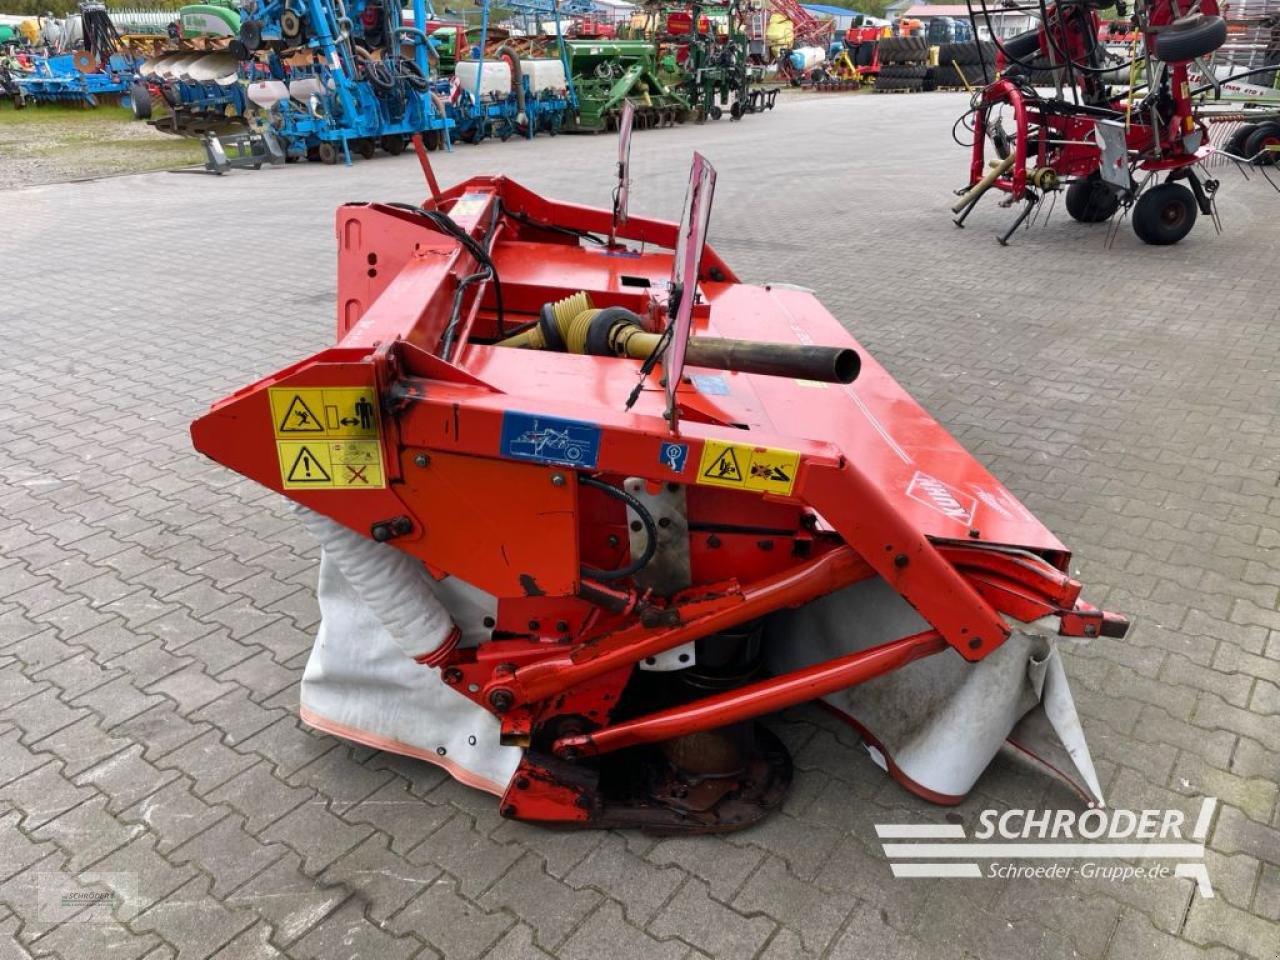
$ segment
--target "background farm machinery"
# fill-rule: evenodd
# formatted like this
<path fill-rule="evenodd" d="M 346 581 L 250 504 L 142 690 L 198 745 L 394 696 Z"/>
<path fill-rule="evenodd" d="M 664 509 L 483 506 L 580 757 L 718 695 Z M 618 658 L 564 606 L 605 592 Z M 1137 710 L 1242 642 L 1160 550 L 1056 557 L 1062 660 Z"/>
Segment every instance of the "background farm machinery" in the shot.
<path fill-rule="evenodd" d="M 283 142 L 290 158 L 305 156 L 327 163 L 350 162 L 352 149 L 369 158 L 380 148 L 392 154 L 403 152 L 412 134 L 424 133 L 429 146 L 448 145 L 453 123 L 447 116 L 444 100 L 431 89 L 430 41 L 422 29 L 403 25 L 398 4 L 371 0 L 355 0 L 349 5 L 340 0 L 269 0 L 242 20 L 233 51 L 254 63 L 247 96 L 265 115 L 264 125 Z M 415 24 L 428 23 L 429 6 L 422 0 L 414 0 Z"/>
<path fill-rule="evenodd" d="M 577 94 L 578 112 L 575 128 L 586 133 L 617 129 L 625 104 L 630 103 L 635 111 L 635 122 L 638 129 L 684 123 L 691 116 L 691 105 L 682 93 L 667 84 L 660 76 L 657 54 L 653 42 L 646 40 L 573 40 L 565 42 L 569 68 Z"/>
<path fill-rule="evenodd" d="M 651 4 L 647 9 L 654 38 L 662 57 L 663 76 L 669 85 L 679 90 L 690 106 L 695 120 L 718 119 L 727 111 L 734 121 L 749 113 L 773 108 L 777 92 L 752 88 L 752 82 L 760 79 L 762 69 L 749 63 L 749 38 L 746 12 L 739 1 L 709 2 L 696 1 L 688 4 L 676 6 L 666 3 Z"/>
<path fill-rule="evenodd" d="M 431 32 L 431 42 L 438 67 L 436 90 L 445 102 L 460 138 L 473 143 L 492 135 L 504 141 L 516 133 L 530 139 L 540 132 L 556 135 L 570 122 L 578 100 L 564 39 L 560 4 L 548 0 L 516 0 L 506 6 L 537 23 L 549 23 L 554 34 L 521 43 L 490 39 L 491 6 L 487 1 L 480 4 L 481 20 L 474 46 L 462 25 L 440 25 Z"/>
<path fill-rule="evenodd" d="M 1005 244 L 1045 196 L 1064 189 L 1068 215 L 1081 222 L 1106 222 L 1118 212 L 1131 213 L 1134 231 L 1145 243 L 1171 245 L 1186 236 L 1200 215 L 1215 216 L 1213 198 L 1219 184 L 1199 167 L 1212 151 L 1207 126 L 1197 112 L 1189 75 L 1191 63 L 1222 46 L 1228 33 L 1214 0 L 1202 0 L 1195 14 L 1180 17 L 1174 0 L 1139 0 L 1133 17 L 1146 57 L 1141 59 L 1136 41 L 1126 63 L 1114 64 L 1100 40 L 1097 9 L 1088 2 L 1037 3 L 1041 22 L 1038 29 L 997 43 L 1005 71 L 975 95 L 969 115 L 973 137 L 969 182 L 953 207 L 960 226 L 987 190 L 997 189 L 1022 207 L 1012 224 L 998 239 Z M 1044 96 L 1031 81 L 1037 56 L 1052 62 L 1058 94 Z M 1128 83 L 1120 90 L 1112 88 L 1118 71 L 1128 71 Z M 989 16 L 985 8 L 972 8 L 976 30 L 979 17 Z"/>
<path fill-rule="evenodd" d="M 97 0 L 87 0 L 79 5 L 76 40 L 66 43 L 69 48 L 75 42 L 75 49 L 65 49 L 52 55 L 23 54 L 5 61 L 10 85 L 17 87 L 18 94 L 10 93 L 15 106 L 30 102 L 80 102 L 88 106 L 96 106 L 102 97 L 119 97 L 127 91 L 132 78 L 134 60 L 123 48 L 120 35 L 108 14 L 105 5 Z"/>

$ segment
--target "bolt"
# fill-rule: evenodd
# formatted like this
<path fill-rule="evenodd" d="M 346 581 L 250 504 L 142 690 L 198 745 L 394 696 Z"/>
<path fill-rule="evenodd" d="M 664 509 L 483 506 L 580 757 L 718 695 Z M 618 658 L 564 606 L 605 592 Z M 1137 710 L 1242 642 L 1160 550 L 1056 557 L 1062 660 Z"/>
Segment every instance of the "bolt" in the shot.
<path fill-rule="evenodd" d="M 615 534 L 610 534 L 607 538 L 607 542 L 610 547 L 617 547 L 620 542 L 620 538 Z"/>
<path fill-rule="evenodd" d="M 520 790 L 527 790 L 531 784 L 527 777 L 521 776 L 515 780 L 515 787 Z"/>
<path fill-rule="evenodd" d="M 501 808 L 501 813 L 504 818 L 511 819 L 515 819 L 517 812 L 515 805 L 506 805 Z"/>
<path fill-rule="evenodd" d="M 968 532 L 968 536 L 973 539 L 979 539 L 981 535 L 980 529 L 975 528 L 971 528 Z"/>
<path fill-rule="evenodd" d="M 900 569 L 905 568 L 909 563 L 909 559 L 906 554 L 897 554 L 894 559 L 894 566 Z"/>
<path fill-rule="evenodd" d="M 562 487 L 566 484 L 566 480 L 563 474 L 557 472 L 551 475 L 551 482 L 553 486 Z"/>
<path fill-rule="evenodd" d="M 421 468 L 425 468 L 430 464 L 431 460 L 430 456 L 425 453 L 420 453 L 415 456 L 414 461 L 415 465 Z"/>
<path fill-rule="evenodd" d="M 1098 631 L 1095 625 L 1085 625 L 1084 632 L 1085 636 L 1092 638 L 1098 636 Z"/>
<path fill-rule="evenodd" d="M 556 628 L 557 632 L 563 633 L 568 631 L 569 625 L 567 621 L 562 619 L 556 622 Z"/>
<path fill-rule="evenodd" d="M 774 540 L 762 540 L 757 543 L 759 549 L 766 552 L 771 551 L 774 547 Z"/>
<path fill-rule="evenodd" d="M 449 685 L 457 685 L 462 681 L 463 677 L 461 670 L 454 668 L 448 668 L 443 672 L 442 677 L 443 681 Z"/>
<path fill-rule="evenodd" d="M 389 525 L 385 523 L 376 523 L 371 528 L 370 534 L 373 540 L 380 543 L 389 540 L 392 535 L 391 530 Z"/>
<path fill-rule="evenodd" d="M 663 516 L 658 521 L 658 526 L 662 528 L 666 528 L 670 527 L 671 523 L 671 518 Z"/>
<path fill-rule="evenodd" d="M 540 629 L 540 621 L 535 619 L 531 619 L 528 623 L 528 629 L 531 631 L 536 631 Z"/>
<path fill-rule="evenodd" d="M 514 698 L 511 692 L 504 688 L 497 688 L 489 696 L 489 705 L 498 713 L 505 713 L 514 705 Z"/>
<path fill-rule="evenodd" d="M 974 637 L 968 641 L 968 647 L 972 650 L 976 650 L 980 649 L 983 643 L 982 639 L 978 637 Z"/>
<path fill-rule="evenodd" d="M 707 537 L 707 547 L 710 549 L 717 549 L 721 546 L 722 542 L 720 538 L 714 534 Z"/>
<path fill-rule="evenodd" d="M 497 624 L 494 618 L 489 616 L 483 617 L 483 627 L 491 629 Z"/>

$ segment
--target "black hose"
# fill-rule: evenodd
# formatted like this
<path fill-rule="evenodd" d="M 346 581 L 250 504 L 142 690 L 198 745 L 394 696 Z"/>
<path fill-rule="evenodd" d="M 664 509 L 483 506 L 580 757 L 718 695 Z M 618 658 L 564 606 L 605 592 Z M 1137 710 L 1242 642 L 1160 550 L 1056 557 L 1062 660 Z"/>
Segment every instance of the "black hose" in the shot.
<path fill-rule="evenodd" d="M 643 569 L 651 560 L 657 549 L 658 535 L 657 526 L 651 514 L 641 501 L 630 493 L 586 475 L 579 476 L 579 484 L 598 490 L 623 502 L 635 512 L 644 528 L 646 535 L 646 545 L 642 554 L 623 567 L 613 570 L 602 570 L 583 564 L 580 569 L 583 576 L 588 578 L 607 582 L 622 579 L 633 575 Z"/>
<path fill-rule="evenodd" d="M 419 93 L 425 93 L 429 88 L 430 82 L 414 59 L 406 58 L 397 58 L 396 62 L 400 77 L 413 89 Z"/>
<path fill-rule="evenodd" d="M 515 50 L 505 44 L 496 50 L 495 55 L 507 59 L 509 64 L 516 96 L 518 113 L 522 117 L 526 116 L 526 107 L 522 68 L 519 56 Z"/>
<path fill-rule="evenodd" d="M 607 240 L 591 232 L 544 222 L 535 220 L 522 212 L 512 210 L 503 203 L 501 209 L 503 214 L 521 224 L 538 229 L 582 239 L 597 245 L 607 245 Z"/>
<path fill-rule="evenodd" d="M 439 230 L 459 242 L 481 265 L 481 270 L 461 278 L 456 288 L 450 319 L 442 335 L 440 356 L 446 359 L 452 344 L 461 315 L 463 296 L 472 283 L 483 280 L 493 280 L 496 320 L 500 336 L 504 331 L 504 310 L 500 278 L 487 248 L 491 241 L 497 224 L 500 205 L 494 205 L 493 213 L 483 244 L 479 243 L 443 212 L 403 203 L 389 203 L 388 206 L 404 209 L 429 219 Z"/>

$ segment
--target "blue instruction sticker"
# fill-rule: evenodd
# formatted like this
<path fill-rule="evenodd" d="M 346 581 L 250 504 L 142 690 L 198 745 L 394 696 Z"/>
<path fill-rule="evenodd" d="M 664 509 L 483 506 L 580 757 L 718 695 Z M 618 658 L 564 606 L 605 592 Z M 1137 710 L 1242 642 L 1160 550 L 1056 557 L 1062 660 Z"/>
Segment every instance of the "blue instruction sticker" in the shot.
<path fill-rule="evenodd" d="M 574 467 L 593 468 L 597 467 L 601 432 L 600 426 L 594 423 L 508 411 L 503 416 L 500 451 L 503 457 Z"/>
<path fill-rule="evenodd" d="M 660 457 L 660 462 L 676 473 L 682 473 L 688 456 L 689 448 L 687 444 L 674 442 L 666 442 L 661 446 Z"/>
<path fill-rule="evenodd" d="M 716 374 L 692 374 L 690 378 L 695 389 L 704 395 L 727 396 L 731 393 L 728 383 L 723 376 Z"/>

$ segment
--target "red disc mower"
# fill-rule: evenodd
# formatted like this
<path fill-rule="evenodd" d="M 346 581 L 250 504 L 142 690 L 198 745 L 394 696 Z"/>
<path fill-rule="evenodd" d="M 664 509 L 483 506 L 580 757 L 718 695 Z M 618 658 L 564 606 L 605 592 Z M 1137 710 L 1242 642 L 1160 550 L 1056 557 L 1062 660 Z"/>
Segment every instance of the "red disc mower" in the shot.
<path fill-rule="evenodd" d="M 960 227 L 981 197 L 993 187 L 1009 196 L 1008 204 L 1022 203 L 1021 211 L 999 241 L 1005 244 L 1046 195 L 1063 189 L 1069 216 L 1084 223 L 1107 222 L 1120 210 L 1131 215 L 1135 234 L 1147 244 L 1172 245 L 1187 235 L 1199 215 L 1213 216 L 1216 182 L 1194 169 L 1213 151 L 1205 124 L 1196 116 L 1188 74 L 1189 64 L 1224 44 L 1228 31 L 1214 0 L 1202 0 L 1193 7 L 1178 0 L 1138 0 L 1132 19 L 1146 57 L 1135 41 L 1127 62 L 1114 62 L 1099 39 L 1098 0 L 1040 0 L 1036 5 L 1018 8 L 1039 13 L 1039 28 L 997 43 L 1002 71 L 975 95 L 970 112 L 973 139 L 969 182 L 953 207 Z M 1031 84 L 1032 74 L 1047 70 L 1053 74 L 1058 92 L 1049 95 Z M 985 9 L 971 9 L 976 30 L 979 17 L 991 18 Z"/>
<path fill-rule="evenodd" d="M 191 426 L 196 449 L 297 503 L 300 519 L 322 544 L 318 589 L 322 624 L 301 685 L 301 718 L 319 730 L 438 764 L 462 781 L 498 796 L 504 817 L 568 826 L 629 826 L 665 831 L 733 830 L 758 820 L 782 801 L 793 772 L 786 746 L 758 717 L 818 699 L 862 734 L 874 761 L 916 794 L 957 804 L 1007 742 L 1098 801 L 1100 792 L 1054 639 L 1124 635 L 1127 623 L 1082 601 L 1067 549 L 879 366 L 809 292 L 787 285 L 748 285 L 704 242 L 716 174 L 697 154 L 680 224 L 627 215 L 626 130 L 612 211 L 546 199 L 499 175 L 439 190 L 418 142 L 432 194 L 421 204 L 349 203 L 338 210 L 337 343 L 223 399 Z"/>

